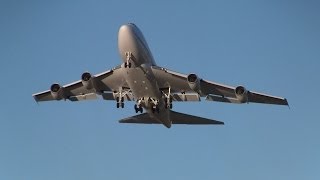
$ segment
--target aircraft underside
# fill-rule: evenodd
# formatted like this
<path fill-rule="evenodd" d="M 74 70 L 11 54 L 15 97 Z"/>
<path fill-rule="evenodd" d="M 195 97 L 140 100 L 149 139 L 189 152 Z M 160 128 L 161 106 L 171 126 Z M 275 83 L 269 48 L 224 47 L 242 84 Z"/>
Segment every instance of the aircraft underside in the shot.
<path fill-rule="evenodd" d="M 99 95 L 105 100 L 109 100 L 116 101 L 116 108 L 124 108 L 125 101 L 135 101 L 134 110 L 138 115 L 126 118 L 119 121 L 121 123 L 152 124 L 162 124 L 169 128 L 174 124 L 188 124 L 193 125 L 197 124 L 218 125 L 224 124 L 223 122 L 185 114 L 172 111 L 173 106 L 173 102 L 187 102 L 194 101 L 199 102 L 202 97 L 209 101 L 240 104 L 252 102 L 257 103 L 284 105 L 288 105 L 288 101 L 284 98 L 272 96 L 247 90 L 244 86 L 233 87 L 205 80 L 199 77 L 195 74 L 184 74 L 176 72 L 157 66 L 146 41 L 138 27 L 131 22 L 120 27 L 118 35 L 118 48 L 122 63 L 118 66 L 110 70 L 94 75 L 88 72 L 82 73 L 81 80 L 62 86 L 57 83 L 52 84 L 50 89 L 33 95 L 35 101 L 68 100 L 75 102 L 85 100 L 96 99 Z"/>

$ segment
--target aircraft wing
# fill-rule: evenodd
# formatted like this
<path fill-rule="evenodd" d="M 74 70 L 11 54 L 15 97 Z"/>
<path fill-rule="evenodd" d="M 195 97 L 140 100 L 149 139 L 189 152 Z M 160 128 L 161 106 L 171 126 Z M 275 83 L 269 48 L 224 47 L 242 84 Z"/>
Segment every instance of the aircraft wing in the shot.
<path fill-rule="evenodd" d="M 199 79 L 199 90 L 197 93 L 202 97 L 206 97 L 206 100 L 233 103 L 241 103 L 248 102 L 270 104 L 284 105 L 288 105 L 287 99 L 283 98 L 255 92 L 247 91 L 247 97 L 245 101 L 241 100 L 237 97 L 235 92 L 237 87 L 233 87 L 210 81 L 205 80 L 203 79 Z M 159 87 L 164 89 L 170 87 L 172 93 L 191 92 L 196 92 L 188 85 L 188 75 L 183 74 L 172 71 L 161 67 L 153 66 L 152 70 L 157 79 L 159 83 Z"/>
<path fill-rule="evenodd" d="M 54 100 L 67 99 L 71 101 L 77 101 L 82 100 L 95 99 L 96 98 L 96 94 L 102 94 L 102 96 L 104 92 L 107 92 L 118 91 L 120 87 L 121 87 L 125 85 L 125 81 L 122 75 L 121 68 L 119 67 L 121 66 L 117 67 L 99 74 L 92 76 L 94 81 L 94 88 L 87 88 L 83 85 L 81 80 L 65 85 L 61 87 L 62 91 L 62 96 L 60 99 L 56 99 L 52 94 L 50 90 L 44 91 L 39 93 L 33 94 L 34 99 L 38 102 L 43 101 L 49 101 Z"/>
<path fill-rule="evenodd" d="M 170 111 L 170 117 L 172 124 L 181 124 L 200 125 L 210 125 L 208 124 L 215 125 L 224 125 L 224 123 L 220 121 L 213 120 L 205 118 L 194 116 L 186 114 L 180 113 L 174 111 Z M 127 123 L 146 124 L 161 124 L 161 122 L 160 122 L 148 113 L 143 113 L 145 114 L 141 114 L 123 119 L 118 122 L 123 123 Z"/>

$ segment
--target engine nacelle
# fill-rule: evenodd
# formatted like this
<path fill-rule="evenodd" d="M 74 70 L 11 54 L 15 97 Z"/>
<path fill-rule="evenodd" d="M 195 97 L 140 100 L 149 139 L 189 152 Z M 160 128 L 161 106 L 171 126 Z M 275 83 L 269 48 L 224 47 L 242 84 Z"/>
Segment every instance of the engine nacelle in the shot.
<path fill-rule="evenodd" d="M 191 89 L 199 94 L 201 94 L 200 80 L 196 74 L 189 74 L 187 77 L 188 84 Z"/>
<path fill-rule="evenodd" d="M 86 73 L 83 73 L 81 77 L 82 83 L 85 88 L 89 90 L 95 88 L 94 79 L 95 77 L 90 74 L 89 72 L 84 72 Z"/>
<path fill-rule="evenodd" d="M 240 103 L 244 103 L 248 102 L 248 92 L 245 87 L 241 86 L 237 86 L 239 87 L 236 87 L 235 92 L 236 97 L 239 101 Z"/>
<path fill-rule="evenodd" d="M 64 88 L 58 84 L 56 83 L 54 84 L 52 84 L 50 88 L 51 93 L 52 97 L 56 100 L 60 100 L 64 98 L 65 98 L 64 95 Z"/>

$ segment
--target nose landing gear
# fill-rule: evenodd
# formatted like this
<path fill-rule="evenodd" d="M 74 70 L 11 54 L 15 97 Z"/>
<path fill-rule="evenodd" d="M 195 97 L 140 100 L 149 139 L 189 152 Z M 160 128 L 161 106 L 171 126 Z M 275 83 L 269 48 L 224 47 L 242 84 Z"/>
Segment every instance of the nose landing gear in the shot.
<path fill-rule="evenodd" d="M 133 58 L 133 56 L 131 52 L 126 52 L 125 54 L 126 58 L 126 62 L 124 63 L 124 67 L 127 68 L 131 68 L 132 64 L 131 62 Z"/>

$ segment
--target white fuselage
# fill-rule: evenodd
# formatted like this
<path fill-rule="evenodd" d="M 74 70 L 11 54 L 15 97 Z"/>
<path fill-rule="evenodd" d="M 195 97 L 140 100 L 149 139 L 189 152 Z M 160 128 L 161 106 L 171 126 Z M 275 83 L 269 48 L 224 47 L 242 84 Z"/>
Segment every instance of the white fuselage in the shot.
<path fill-rule="evenodd" d="M 156 79 L 150 66 L 155 66 L 156 64 L 146 41 L 138 27 L 131 23 L 120 26 L 118 37 L 118 46 L 120 55 L 123 62 L 122 66 L 124 78 L 126 79 L 126 81 L 136 100 L 141 102 L 142 107 L 146 109 L 148 113 L 157 119 L 161 123 L 170 128 L 171 124 L 169 109 L 165 108 L 165 104 L 162 92 L 160 90 Z M 159 112 L 153 112 L 152 107 L 156 102 Z M 124 63 L 131 63 L 130 67 L 126 67 Z"/>

